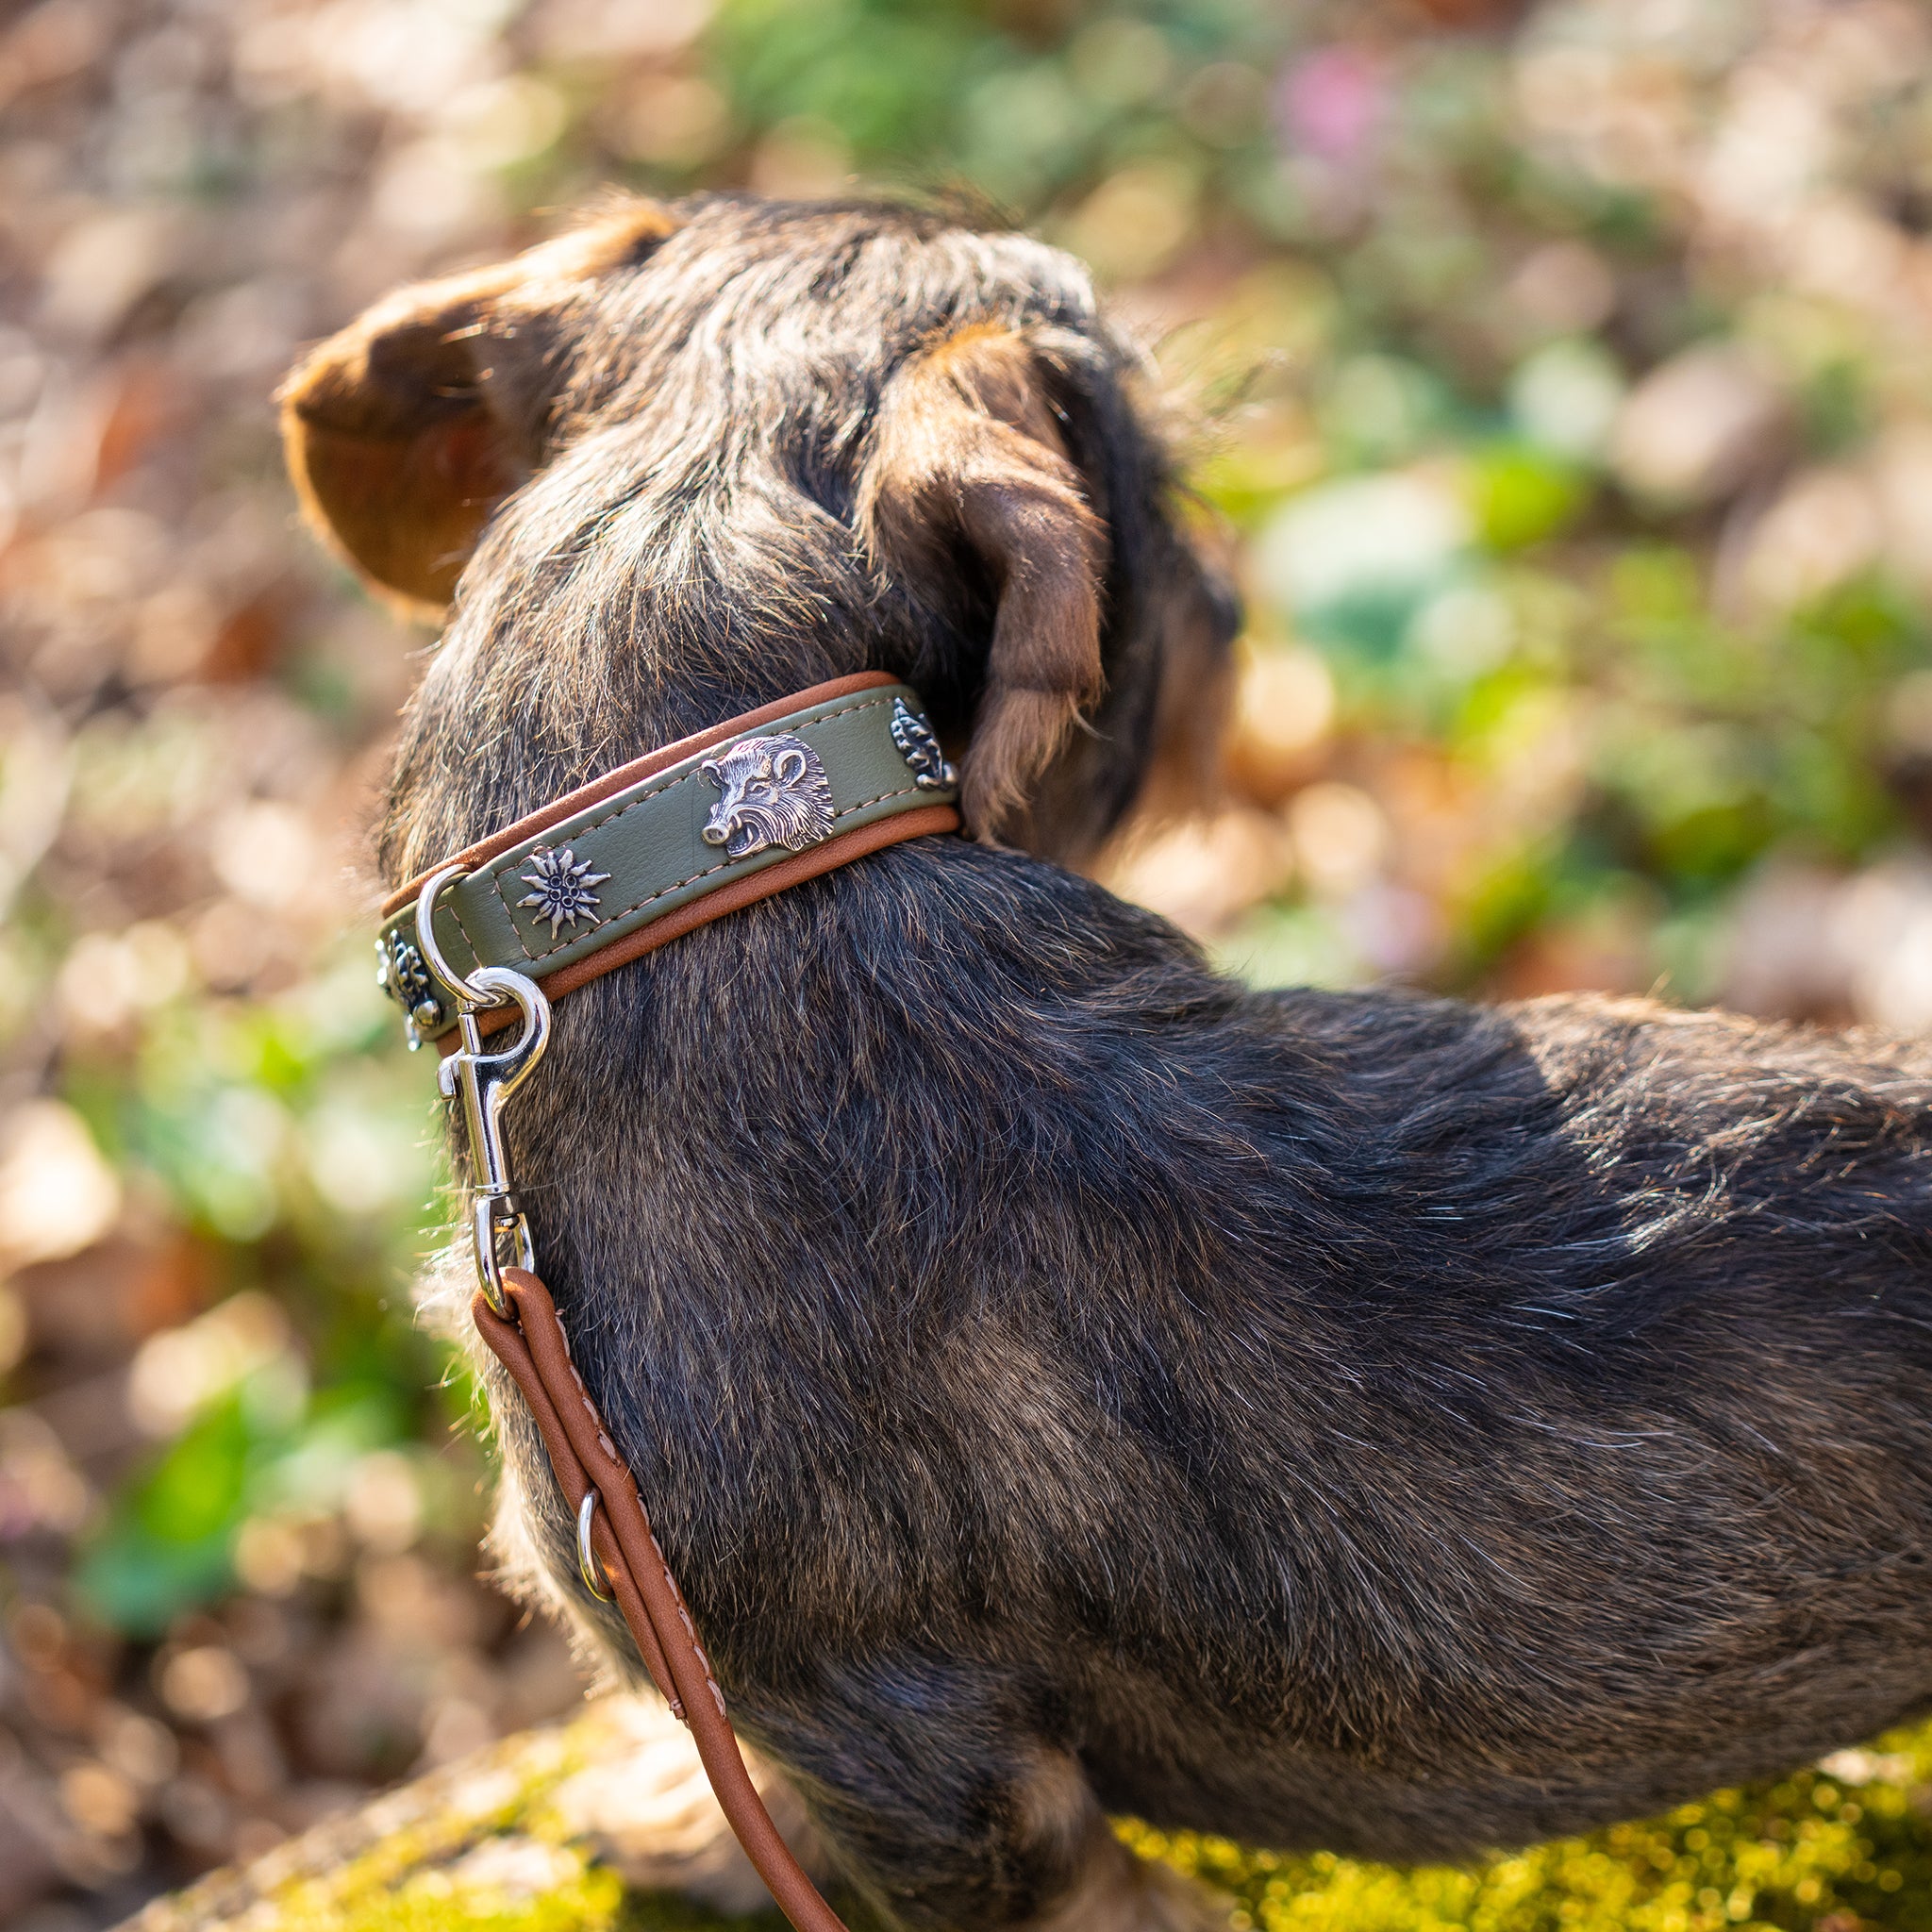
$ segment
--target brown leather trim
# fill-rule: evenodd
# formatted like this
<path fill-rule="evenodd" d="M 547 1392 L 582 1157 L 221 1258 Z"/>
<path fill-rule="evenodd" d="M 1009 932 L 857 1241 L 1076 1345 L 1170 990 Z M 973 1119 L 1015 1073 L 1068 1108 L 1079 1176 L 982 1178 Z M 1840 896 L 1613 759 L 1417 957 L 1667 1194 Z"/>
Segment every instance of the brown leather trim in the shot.
<path fill-rule="evenodd" d="M 860 691 L 899 683 L 897 676 L 874 670 L 829 680 L 654 750 L 570 792 L 422 873 L 384 900 L 380 914 L 386 920 L 411 904 L 431 873 L 451 862 L 473 872 L 525 841 L 538 836 L 577 813 L 728 738 L 804 709 Z"/>
<path fill-rule="evenodd" d="M 609 1565 L 613 1584 L 631 1583 L 634 1590 L 618 1589 L 620 1605 L 645 1657 L 652 1638 L 659 1646 L 713 1790 L 745 1854 L 797 1932 L 846 1932 L 783 1841 L 750 1778 L 707 1657 L 635 1485 L 569 1356 L 567 1338 L 546 1288 L 536 1275 L 511 1267 L 503 1276 L 517 1320 L 506 1323 L 479 1294 L 472 1307 L 485 1339 L 519 1381 L 549 1446 L 554 1427 L 565 1441 L 551 1452 L 561 1481 L 573 1461 L 577 1479 L 594 1482 L 604 1502 L 601 1514 L 614 1532 L 620 1560 Z"/>
<path fill-rule="evenodd" d="M 961 822 L 956 807 L 935 804 L 874 821 L 722 887 L 552 974 L 539 983 L 553 1002 L 588 982 L 716 919 L 892 844 L 917 837 L 958 831 Z M 518 1008 L 508 1005 L 477 1011 L 478 1032 L 487 1037 L 518 1019 Z M 444 1058 L 460 1045 L 461 1034 L 451 1030 L 436 1043 Z M 741 720 L 729 728 L 741 728 Z"/>

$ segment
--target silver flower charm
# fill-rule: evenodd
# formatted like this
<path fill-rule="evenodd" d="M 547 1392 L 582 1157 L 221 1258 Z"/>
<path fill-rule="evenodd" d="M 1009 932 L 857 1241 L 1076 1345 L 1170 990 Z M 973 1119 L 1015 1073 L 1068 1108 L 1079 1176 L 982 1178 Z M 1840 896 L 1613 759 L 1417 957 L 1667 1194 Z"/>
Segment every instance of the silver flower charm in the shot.
<path fill-rule="evenodd" d="M 895 699 L 890 728 L 892 741 L 915 776 L 916 788 L 927 790 L 952 789 L 958 782 L 956 768 L 944 758 L 938 741 L 924 718 L 912 711 L 902 699 Z"/>
<path fill-rule="evenodd" d="M 575 861 L 571 848 L 557 850 L 539 848 L 529 858 L 534 870 L 519 875 L 522 882 L 532 885 L 536 890 L 517 903 L 522 907 L 535 908 L 539 920 L 548 919 L 554 941 L 562 925 L 575 926 L 579 919 L 590 917 L 600 902 L 591 888 L 606 881 L 611 874 L 591 871 L 591 860 Z"/>

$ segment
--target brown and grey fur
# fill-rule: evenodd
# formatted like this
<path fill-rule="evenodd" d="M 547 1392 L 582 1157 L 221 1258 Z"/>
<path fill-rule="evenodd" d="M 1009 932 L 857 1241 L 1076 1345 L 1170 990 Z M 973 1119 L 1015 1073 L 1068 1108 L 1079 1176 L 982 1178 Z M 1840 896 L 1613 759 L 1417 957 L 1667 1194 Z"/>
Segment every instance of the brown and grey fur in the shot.
<path fill-rule="evenodd" d="M 380 851 L 393 880 L 647 748 L 835 675 L 882 667 L 921 688 L 962 768 L 976 840 L 924 839 L 882 853 L 700 930 L 565 1000 L 548 1061 L 511 1115 L 513 1155 L 544 1268 L 748 1737 L 795 1780 L 844 1882 L 915 1926 L 1166 1925 L 1191 1909 L 1110 1846 L 1101 1814 L 1396 1859 L 1452 1859 L 1584 1827 L 1785 1768 L 1924 1707 L 1932 1691 L 1932 1059 L 1924 1049 L 1580 997 L 1483 1009 L 1388 991 L 1251 993 L 1213 974 L 1180 934 L 1049 859 L 1091 851 L 1202 704 L 1229 625 L 1176 527 L 1167 467 L 1130 399 L 1134 371 L 1067 257 L 898 208 L 721 199 L 623 215 L 522 265 L 406 295 L 322 350 L 290 388 L 291 443 L 306 487 L 353 557 L 403 593 L 457 597 L 446 635 L 405 719 Z M 576 1583 L 570 1525 L 519 1401 L 491 1376 L 501 1443 L 547 1586 L 623 1657 L 623 1631 Z"/>

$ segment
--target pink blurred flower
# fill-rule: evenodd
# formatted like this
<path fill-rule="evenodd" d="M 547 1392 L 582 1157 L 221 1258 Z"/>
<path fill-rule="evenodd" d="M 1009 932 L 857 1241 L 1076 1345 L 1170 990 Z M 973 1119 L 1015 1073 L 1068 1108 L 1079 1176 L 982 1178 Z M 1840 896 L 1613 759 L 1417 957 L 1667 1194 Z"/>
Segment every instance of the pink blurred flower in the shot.
<path fill-rule="evenodd" d="M 1364 49 L 1336 44 L 1318 51 L 1284 69 L 1277 83 L 1277 110 L 1284 145 L 1343 166 L 1359 158 L 1385 116 L 1388 90 L 1380 63 Z"/>

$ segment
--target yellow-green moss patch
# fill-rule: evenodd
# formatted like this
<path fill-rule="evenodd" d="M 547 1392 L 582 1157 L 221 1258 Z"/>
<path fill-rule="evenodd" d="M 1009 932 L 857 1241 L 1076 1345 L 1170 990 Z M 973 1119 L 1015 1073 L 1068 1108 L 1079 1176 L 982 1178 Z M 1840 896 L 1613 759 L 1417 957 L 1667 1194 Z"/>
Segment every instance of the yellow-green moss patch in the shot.
<path fill-rule="evenodd" d="M 1846 1752 L 1767 1789 L 1720 1793 L 1652 1823 L 1620 1825 L 1583 1839 L 1562 1840 L 1472 1869 L 1394 1869 L 1323 1855 L 1289 1858 L 1244 1851 L 1224 1840 L 1194 1835 L 1163 1836 L 1129 1823 L 1120 1828 L 1129 1843 L 1219 1886 L 1241 1903 L 1236 1925 L 1269 1932 L 1790 1932 L 1932 1931 L 1932 1726 L 1890 1738 L 1879 1751 Z"/>

